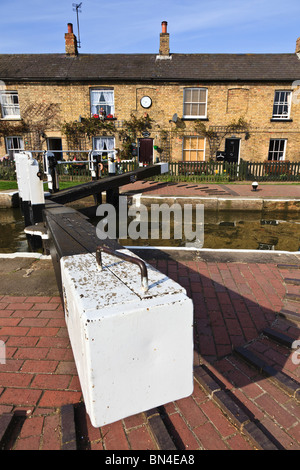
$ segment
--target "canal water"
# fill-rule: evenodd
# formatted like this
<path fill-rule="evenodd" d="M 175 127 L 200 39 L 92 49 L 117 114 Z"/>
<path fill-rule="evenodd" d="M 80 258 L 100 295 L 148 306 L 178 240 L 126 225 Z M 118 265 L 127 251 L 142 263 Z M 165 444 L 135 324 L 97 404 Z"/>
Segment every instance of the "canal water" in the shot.
<path fill-rule="evenodd" d="M 0 209 L 0 253 L 28 252 L 30 251 L 24 231 L 24 223 L 23 218 L 19 209 L 15 208 L 13 209 Z"/>
<path fill-rule="evenodd" d="M 271 250 L 295 252 L 300 250 L 300 219 L 299 214 L 274 213 L 246 212 L 214 212 L 204 211 L 204 248 L 223 249 Z M 19 209 L 0 209 L 0 253 L 30 252 L 24 231 L 23 219 Z M 121 245 L 134 246 L 171 246 L 175 247 L 185 246 L 185 240 L 158 240 L 141 239 L 133 240 L 120 240 Z"/>

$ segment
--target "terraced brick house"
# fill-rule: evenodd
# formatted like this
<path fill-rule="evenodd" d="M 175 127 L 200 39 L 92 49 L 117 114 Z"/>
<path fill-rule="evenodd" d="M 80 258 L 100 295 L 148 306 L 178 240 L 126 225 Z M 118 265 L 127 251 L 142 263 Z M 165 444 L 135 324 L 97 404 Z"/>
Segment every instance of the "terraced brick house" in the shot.
<path fill-rule="evenodd" d="M 1 107 L 0 132 L 0 157 L 19 149 L 38 150 L 55 150 L 61 159 L 60 150 L 80 150 L 95 149 L 108 155 L 118 151 L 120 156 L 126 158 L 136 155 L 140 162 L 152 162 L 158 158 L 163 161 L 201 161 L 215 160 L 221 154 L 231 161 L 246 160 L 256 162 L 271 160 L 300 161 L 300 102 L 299 98 L 300 72 L 300 37 L 297 41 L 295 53 L 277 54 L 177 54 L 170 51 L 167 23 L 163 21 L 158 53 L 148 54 L 78 54 L 76 37 L 71 23 L 65 36 L 65 52 L 60 54 L 0 54 L 0 81 Z"/>

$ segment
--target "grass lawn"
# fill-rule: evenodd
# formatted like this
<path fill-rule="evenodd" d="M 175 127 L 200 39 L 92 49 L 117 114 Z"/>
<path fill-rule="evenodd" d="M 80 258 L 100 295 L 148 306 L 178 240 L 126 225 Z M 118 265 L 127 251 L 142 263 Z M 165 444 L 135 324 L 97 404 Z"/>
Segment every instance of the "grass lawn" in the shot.
<path fill-rule="evenodd" d="M 8 181 L 0 180 L 0 191 L 7 190 L 13 190 L 18 189 L 17 182 L 18 181 Z M 65 189 L 84 183 L 84 181 L 60 181 L 59 186 L 60 189 Z M 270 184 L 291 185 L 299 185 L 299 182 L 264 182 L 260 182 L 260 185 L 266 184 L 266 185 Z M 226 185 L 231 184 L 245 184 L 250 185 L 249 181 L 239 181 L 237 182 L 226 182 Z M 44 190 L 48 192 L 48 186 L 46 183 L 44 186 Z M 216 182 L 211 182 L 214 184 L 218 184 L 217 180 Z M 157 179 L 157 181 L 162 181 L 161 179 Z M 224 183 L 224 181 L 222 182 L 218 182 L 220 183 Z M 210 184 L 207 181 L 206 184 Z M 201 184 L 201 182 L 197 183 Z M 180 182 L 179 180 L 178 183 Z"/>
<path fill-rule="evenodd" d="M 18 189 L 17 181 L 6 181 L 0 180 L 0 191 L 7 190 L 11 190 Z M 61 188 L 59 189 L 64 189 L 78 185 L 82 183 L 82 182 L 73 181 L 70 181 L 66 182 L 60 182 L 59 187 Z M 44 186 L 44 190 L 46 191 L 48 190 L 48 186 L 46 183 Z"/>
<path fill-rule="evenodd" d="M 16 181 L 0 181 L 0 190 L 7 190 L 14 189 L 18 189 L 18 186 Z"/>

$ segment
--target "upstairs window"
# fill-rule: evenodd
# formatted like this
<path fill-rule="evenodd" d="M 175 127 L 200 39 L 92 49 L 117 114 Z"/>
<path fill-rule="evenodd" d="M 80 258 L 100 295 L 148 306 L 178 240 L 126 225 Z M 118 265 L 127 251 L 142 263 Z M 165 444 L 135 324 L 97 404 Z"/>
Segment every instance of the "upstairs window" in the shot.
<path fill-rule="evenodd" d="M 104 89 L 100 89 L 96 90 L 91 90 L 91 115 L 100 115 L 103 108 L 105 115 L 114 115 L 114 90 Z"/>
<path fill-rule="evenodd" d="M 282 120 L 291 118 L 290 117 L 291 97 L 291 91 L 277 91 L 279 90 L 275 91 L 273 109 L 273 113 L 272 118 L 275 119 L 282 119 Z"/>
<path fill-rule="evenodd" d="M 283 161 L 285 158 L 286 143 L 286 139 L 271 139 L 270 142 L 269 146 L 268 159 L 270 161 Z"/>
<path fill-rule="evenodd" d="M 183 118 L 206 118 L 207 112 L 207 88 L 184 88 L 184 95 Z"/>
<path fill-rule="evenodd" d="M 1 112 L 2 118 L 11 119 L 21 118 L 20 117 L 20 111 L 18 93 L 17 91 L 9 91 L 5 90 L 7 91 L 2 91 L 0 92 L 0 96 Z"/>

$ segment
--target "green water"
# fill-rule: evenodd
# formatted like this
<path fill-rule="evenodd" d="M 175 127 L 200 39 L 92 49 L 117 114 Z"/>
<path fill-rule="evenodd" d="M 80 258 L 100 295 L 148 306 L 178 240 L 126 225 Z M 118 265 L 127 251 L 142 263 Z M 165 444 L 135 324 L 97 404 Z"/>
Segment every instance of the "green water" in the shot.
<path fill-rule="evenodd" d="M 263 214 L 249 211 L 245 212 L 221 212 L 217 213 L 213 212 L 205 211 L 204 216 L 205 220 L 204 237 L 204 244 L 203 248 L 224 249 L 248 249 L 255 250 L 264 249 L 280 251 L 299 251 L 300 247 L 300 218 L 299 214 L 267 213 Z M 31 251 L 27 243 L 26 236 L 23 231 L 23 220 L 19 209 L 4 209 L 0 211 L 0 253 L 27 252 Z M 134 240 L 126 239 L 120 241 L 122 245 L 135 246 L 185 246 L 185 240 L 144 240 L 140 239 Z"/>
<path fill-rule="evenodd" d="M 26 252 L 30 251 L 24 231 L 24 225 L 23 218 L 21 214 L 19 209 L 0 209 L 0 253 Z"/>
<path fill-rule="evenodd" d="M 204 247 L 209 248 L 218 248 L 249 249 L 253 250 L 262 249 L 273 249 L 277 251 L 299 251 L 300 247 L 300 219 L 299 214 L 265 213 L 265 214 L 249 212 L 231 212 L 233 213 L 224 212 L 217 214 L 209 213 L 205 214 L 205 242 Z"/>
<path fill-rule="evenodd" d="M 265 214 L 254 212 L 213 212 L 205 211 L 204 216 L 204 243 L 203 248 L 222 249 L 237 249 L 266 250 L 287 251 L 292 252 L 300 250 L 300 219 L 299 214 L 293 214 L 271 213 Z M 121 240 L 122 245 L 139 246 L 185 246 L 185 240 L 127 240 Z"/>

